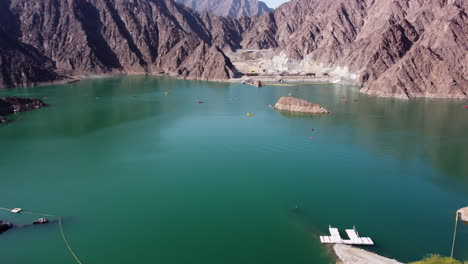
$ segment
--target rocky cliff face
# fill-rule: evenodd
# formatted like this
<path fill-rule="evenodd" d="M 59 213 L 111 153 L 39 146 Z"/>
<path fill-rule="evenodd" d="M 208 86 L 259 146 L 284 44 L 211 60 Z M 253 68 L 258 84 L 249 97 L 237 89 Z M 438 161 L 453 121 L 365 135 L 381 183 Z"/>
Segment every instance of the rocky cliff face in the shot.
<path fill-rule="evenodd" d="M 53 81 L 59 79 L 102 74 L 165 73 L 181 74 L 187 77 L 207 79 L 226 79 L 233 76 L 235 69 L 221 50 L 236 48 L 239 44 L 239 22 L 218 17 L 208 14 L 198 14 L 181 5 L 165 0 L 39 0 L 35 1 L 21 0 L 7 0 L 0 3 L 0 87 L 32 85 L 37 82 Z"/>
<path fill-rule="evenodd" d="M 233 77 L 238 72 L 224 52 L 241 48 L 260 49 L 274 49 L 276 56 L 272 62 L 271 67 L 286 63 L 304 71 L 317 72 L 343 81 L 363 84 L 361 92 L 383 96 L 394 96 L 403 98 L 430 97 L 468 98 L 468 21 L 466 0 L 326 0 L 293 0 L 262 16 L 234 19 L 216 16 L 206 12 L 198 13 L 180 4 L 167 0 L 2 0 L 0 4 L 0 87 L 27 86 L 39 83 L 101 74 L 168 73 L 188 78 L 205 79 L 225 79 Z M 231 0 L 224 2 L 237 6 L 247 6 L 248 0 Z"/>
<path fill-rule="evenodd" d="M 209 12 L 221 16 L 234 18 L 249 17 L 266 14 L 272 11 L 264 2 L 256 0 L 177 0 L 177 1 L 197 11 L 202 12 Z"/>
<path fill-rule="evenodd" d="M 251 20 L 243 34 L 243 48 L 263 49 L 272 48 L 285 59 L 294 59 L 306 69 L 328 72 L 339 78 L 352 79 L 363 84 L 362 92 L 384 96 L 395 96 L 404 98 L 421 97 L 445 97 L 468 98 L 468 29 L 467 2 L 463 0 L 396 0 L 392 1 L 382 0 L 332 0 L 328 1 L 312 0 L 293 0 L 277 8 L 273 13 Z"/>

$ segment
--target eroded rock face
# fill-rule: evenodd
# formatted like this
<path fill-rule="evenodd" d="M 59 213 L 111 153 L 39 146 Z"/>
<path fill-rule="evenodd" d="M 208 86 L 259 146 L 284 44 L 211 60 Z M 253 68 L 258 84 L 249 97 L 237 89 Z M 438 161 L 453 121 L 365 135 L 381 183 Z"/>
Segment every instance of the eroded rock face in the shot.
<path fill-rule="evenodd" d="M 305 100 L 299 99 L 292 97 L 281 97 L 275 105 L 273 109 L 288 111 L 299 112 L 304 113 L 323 114 L 327 114 L 331 112 L 317 104 L 315 104 Z"/>
<path fill-rule="evenodd" d="M 467 0 L 430 0 L 426 1 L 410 0 L 365 0 L 361 1 L 349 0 L 293 0 L 275 9 L 273 13 L 254 19 L 247 24 L 242 43 L 244 48 L 261 49 L 274 48 L 277 53 L 298 61 L 307 67 L 322 71 L 341 78 L 349 78 L 364 84 L 361 92 L 383 96 L 394 96 L 403 98 L 424 97 L 439 97 L 468 98 L 468 33 Z"/>
<path fill-rule="evenodd" d="M 236 71 L 222 50 L 237 48 L 240 42 L 240 25 L 237 21 L 217 17 L 210 14 L 199 14 L 169 0 L 81 0 L 12 0 L 0 2 L 0 87 L 23 86 L 66 78 L 107 74 L 147 73 L 170 73 L 175 74 L 182 72 L 187 77 L 213 79 L 228 79 Z"/>
<path fill-rule="evenodd" d="M 207 13 L 197 13 L 182 5 L 166 0 L 9 0 L 0 2 L 0 87 L 28 86 L 46 82 L 104 74 L 167 73 L 193 79 L 224 80 L 237 75 L 237 71 L 224 52 L 241 48 L 260 49 L 273 49 L 279 59 L 274 64 L 288 63 L 292 60 L 297 61 L 306 72 L 325 73 L 339 81 L 363 84 L 361 92 L 383 96 L 393 96 L 402 98 L 433 97 L 468 98 L 468 20 L 466 0 L 360 0 L 291 0 L 269 13 L 258 17 L 235 19 L 220 17 Z M 226 3 L 246 3 L 251 0 L 230 0 Z M 206 0 L 182 0 L 202 2 Z"/>
<path fill-rule="evenodd" d="M 197 11 L 202 12 L 209 12 L 219 16 L 231 17 L 232 18 L 250 17 L 258 15 L 262 15 L 273 11 L 273 9 L 269 8 L 264 2 L 255 0 L 177 0 L 177 2 L 181 3 Z"/>

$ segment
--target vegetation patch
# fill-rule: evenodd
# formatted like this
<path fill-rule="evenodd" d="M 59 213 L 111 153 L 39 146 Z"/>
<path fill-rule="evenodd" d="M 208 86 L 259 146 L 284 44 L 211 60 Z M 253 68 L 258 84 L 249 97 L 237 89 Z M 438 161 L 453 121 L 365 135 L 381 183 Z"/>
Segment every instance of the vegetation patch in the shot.
<path fill-rule="evenodd" d="M 442 257 L 438 255 L 431 255 L 420 261 L 409 263 L 412 264 L 463 264 L 463 263 L 457 260 L 453 259 L 449 257 Z"/>

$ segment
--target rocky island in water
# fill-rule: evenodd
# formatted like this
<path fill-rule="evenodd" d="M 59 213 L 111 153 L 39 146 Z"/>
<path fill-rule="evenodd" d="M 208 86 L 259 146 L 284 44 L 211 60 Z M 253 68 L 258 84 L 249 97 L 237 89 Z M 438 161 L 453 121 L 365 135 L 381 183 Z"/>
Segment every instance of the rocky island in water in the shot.
<path fill-rule="evenodd" d="M 288 111 L 304 113 L 321 114 L 327 114 L 331 113 L 330 111 L 319 105 L 305 100 L 292 97 L 281 97 L 275 105 L 273 109 Z"/>

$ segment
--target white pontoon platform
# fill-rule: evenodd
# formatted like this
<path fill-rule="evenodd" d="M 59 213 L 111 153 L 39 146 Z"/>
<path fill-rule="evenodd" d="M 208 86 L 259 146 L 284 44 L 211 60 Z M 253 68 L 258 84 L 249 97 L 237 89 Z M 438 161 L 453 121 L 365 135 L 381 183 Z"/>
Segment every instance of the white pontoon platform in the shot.
<path fill-rule="evenodd" d="M 360 245 L 374 245 L 374 243 L 370 237 L 359 237 L 359 235 L 355 228 L 351 229 L 347 229 L 345 230 L 349 238 L 349 240 L 344 240 L 342 239 L 338 229 L 337 228 L 333 228 L 329 225 L 329 231 L 331 235 L 332 236 L 320 236 L 320 239 L 321 243 L 326 244 L 339 244 Z"/>
<path fill-rule="evenodd" d="M 18 213 L 23 209 L 19 208 L 15 208 L 10 211 L 13 213 Z"/>

